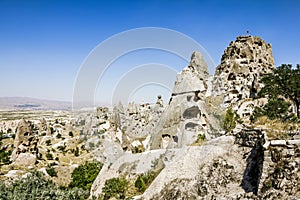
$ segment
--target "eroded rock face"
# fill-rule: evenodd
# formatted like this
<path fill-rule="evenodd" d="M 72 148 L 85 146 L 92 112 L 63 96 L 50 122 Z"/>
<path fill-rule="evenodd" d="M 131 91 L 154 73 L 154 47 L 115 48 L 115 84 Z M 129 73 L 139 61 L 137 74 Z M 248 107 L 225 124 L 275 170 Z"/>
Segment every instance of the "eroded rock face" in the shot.
<path fill-rule="evenodd" d="M 21 120 L 18 125 L 16 134 L 14 142 L 14 148 L 11 157 L 12 160 L 15 164 L 28 166 L 30 165 L 34 165 L 37 159 L 38 150 L 37 146 L 38 140 L 34 133 L 32 123 L 29 121 Z"/>
<path fill-rule="evenodd" d="M 222 129 L 218 123 L 226 111 L 228 107 L 232 107 L 242 119 L 248 119 L 256 106 L 262 106 L 267 102 L 266 99 L 254 99 L 262 86 L 259 81 L 262 75 L 272 72 L 274 68 L 274 62 L 271 45 L 256 36 L 239 36 L 235 41 L 230 43 L 229 47 L 225 50 L 221 60 L 221 64 L 216 68 L 215 76 L 210 76 L 208 72 L 207 65 L 199 52 L 192 53 L 190 64 L 178 74 L 175 83 L 169 105 L 164 112 L 151 140 L 151 148 L 180 147 L 193 143 L 198 134 L 205 134 L 207 138 L 213 138 Z M 171 139 L 176 138 L 178 143 Z"/>
<path fill-rule="evenodd" d="M 207 65 L 203 59 L 202 55 L 198 52 L 194 52 L 191 57 L 190 64 L 177 75 L 171 99 L 169 104 L 162 115 L 151 137 L 151 149 L 182 147 L 188 144 L 192 144 L 197 138 L 199 134 L 208 134 L 207 130 L 209 115 L 207 111 L 207 107 L 205 102 L 206 94 L 209 88 L 208 84 L 210 76 L 209 75 Z"/>
<path fill-rule="evenodd" d="M 255 129 L 244 121 L 250 116 L 256 106 L 264 106 L 268 99 L 255 98 L 262 85 L 258 82 L 262 75 L 271 72 L 274 67 L 274 61 L 271 46 L 258 37 L 248 36 L 240 36 L 233 42 L 229 46 L 225 51 L 220 64 L 217 68 L 214 76 L 210 76 L 205 63 L 200 53 L 196 52 L 192 55 L 190 64 L 178 74 L 170 101 L 167 107 L 161 110 L 160 114 L 155 117 L 155 123 L 151 124 L 148 132 L 142 132 L 151 137 L 149 142 L 151 151 L 147 151 L 139 156 L 139 162 L 144 163 L 155 154 L 165 151 L 158 159 L 163 162 L 164 168 L 142 195 L 134 197 L 134 199 L 262 199 L 279 197 L 283 199 L 293 196 L 299 196 L 299 187 L 295 187 L 299 182 L 299 145 L 299 141 L 290 142 L 286 141 L 267 142 L 264 132 L 260 129 Z M 129 156 L 137 159 L 138 155 L 130 156 L 124 154 L 107 169 L 103 168 L 93 185 L 92 194 L 100 194 L 106 179 L 119 176 L 121 163 L 126 161 L 126 165 L 130 166 L 135 164 L 136 160 L 130 160 Z M 126 115 L 130 115 L 132 122 L 120 114 L 121 124 L 129 124 L 124 135 L 139 134 L 144 129 L 139 127 L 140 121 L 144 115 L 140 107 L 130 104 Z M 241 117 L 244 122 L 238 124 L 234 130 L 229 135 L 213 138 L 221 135 L 221 123 L 229 106 Z M 268 157 L 267 146 L 280 145 L 278 150 L 286 154 L 286 158 L 280 160 L 280 155 L 274 154 L 276 159 Z M 200 134 L 204 134 L 208 140 L 201 146 L 191 146 Z M 132 177 L 139 173 L 133 169 L 127 177 Z M 297 156 L 297 159 L 290 160 L 291 156 Z M 158 102 L 154 108 L 161 108 Z M 292 142 L 295 147 L 291 149 Z M 283 149 L 283 143 L 287 148 Z"/>
<path fill-rule="evenodd" d="M 271 45 L 267 43 L 259 37 L 253 36 L 239 36 L 235 41 L 230 43 L 229 47 L 225 50 L 221 60 L 221 64 L 216 68 L 216 70 L 213 82 L 213 94 L 218 95 L 224 95 L 224 99 L 223 106 L 228 107 L 236 103 L 241 100 L 249 98 L 254 98 L 257 94 L 262 85 L 258 82 L 262 75 L 272 72 L 274 68 L 274 60 Z"/>

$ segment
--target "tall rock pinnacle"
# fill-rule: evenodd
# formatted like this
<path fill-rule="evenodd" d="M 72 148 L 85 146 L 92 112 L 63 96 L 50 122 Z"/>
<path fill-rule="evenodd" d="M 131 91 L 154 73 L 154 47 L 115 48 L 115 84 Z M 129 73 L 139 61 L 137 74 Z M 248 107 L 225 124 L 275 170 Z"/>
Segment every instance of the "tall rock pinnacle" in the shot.
<path fill-rule="evenodd" d="M 267 43 L 259 37 L 255 36 L 239 36 L 235 41 L 230 43 L 229 47 L 225 50 L 221 60 L 221 64 L 216 68 L 216 70 L 213 82 L 213 89 L 215 94 L 219 95 L 224 94 L 224 105 L 228 106 L 242 99 L 255 97 L 256 94 L 260 87 L 261 87 L 258 81 L 263 74 L 270 73 L 274 67 L 274 60 L 271 45 Z"/>

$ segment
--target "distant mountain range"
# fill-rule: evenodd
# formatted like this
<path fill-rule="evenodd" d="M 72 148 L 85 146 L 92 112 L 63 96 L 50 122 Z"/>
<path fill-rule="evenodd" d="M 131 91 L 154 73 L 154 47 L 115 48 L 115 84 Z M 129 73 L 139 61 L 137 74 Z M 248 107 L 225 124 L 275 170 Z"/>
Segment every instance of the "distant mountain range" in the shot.
<path fill-rule="evenodd" d="M 33 98 L 23 97 L 0 97 L 0 110 L 68 110 L 72 109 L 72 103 L 70 102 L 64 101 L 46 100 Z"/>

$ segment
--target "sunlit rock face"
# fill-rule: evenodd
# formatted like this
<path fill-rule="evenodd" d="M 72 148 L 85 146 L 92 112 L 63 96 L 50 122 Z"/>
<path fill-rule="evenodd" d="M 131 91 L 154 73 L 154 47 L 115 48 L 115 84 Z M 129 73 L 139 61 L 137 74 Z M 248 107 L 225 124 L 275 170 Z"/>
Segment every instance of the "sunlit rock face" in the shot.
<path fill-rule="evenodd" d="M 202 56 L 199 52 L 194 52 L 191 57 L 190 64 L 177 75 L 171 98 L 168 106 L 165 110 L 160 119 L 151 138 L 151 149 L 182 147 L 194 142 L 199 134 L 206 134 L 209 138 L 208 127 L 208 121 L 215 121 L 209 115 L 206 104 L 206 93 L 211 90 L 210 83 L 211 78 L 210 77 L 207 66 Z"/>
<path fill-rule="evenodd" d="M 151 140 L 151 149 L 180 147 L 192 144 L 196 139 L 199 134 L 205 134 L 207 138 L 212 138 L 217 135 L 221 131 L 220 119 L 226 110 L 231 107 L 242 117 L 248 118 L 252 113 L 255 106 L 263 106 L 267 101 L 263 99 L 255 99 L 259 90 L 263 86 L 258 82 L 262 75 L 269 73 L 274 69 L 274 60 L 271 45 L 267 43 L 260 38 L 255 36 L 238 36 L 235 42 L 231 42 L 224 52 L 221 60 L 221 64 L 217 66 L 214 77 L 209 75 L 207 66 L 200 52 L 195 52 L 192 54 L 190 64 L 178 74 L 175 82 L 172 95 L 169 104 L 156 127 Z"/>
<path fill-rule="evenodd" d="M 224 95 L 224 106 L 227 107 L 241 100 L 248 98 L 254 98 L 261 86 L 258 82 L 262 75 L 269 73 L 274 69 L 274 60 L 271 45 L 267 43 L 259 37 L 255 36 L 239 36 L 235 41 L 230 43 L 229 47 L 225 50 L 221 60 L 221 63 L 216 69 L 213 82 L 213 94 L 218 95 Z"/>
<path fill-rule="evenodd" d="M 20 165 L 27 166 L 34 165 L 37 159 L 37 155 L 38 151 L 37 146 L 38 140 L 34 133 L 32 126 L 32 125 L 29 121 L 21 120 L 18 125 L 16 134 L 14 142 L 14 148 L 11 157 L 11 159 L 15 164 Z"/>

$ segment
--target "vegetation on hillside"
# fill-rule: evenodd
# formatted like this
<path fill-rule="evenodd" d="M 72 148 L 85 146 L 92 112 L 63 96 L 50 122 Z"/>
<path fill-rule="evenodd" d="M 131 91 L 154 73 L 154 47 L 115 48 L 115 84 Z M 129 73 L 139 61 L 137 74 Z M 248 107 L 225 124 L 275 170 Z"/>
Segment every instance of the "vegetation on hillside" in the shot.
<path fill-rule="evenodd" d="M 114 178 L 107 180 L 106 180 L 104 188 L 103 186 L 104 199 L 106 200 L 112 198 L 121 199 L 125 199 L 126 197 L 126 192 L 129 182 L 130 181 L 127 181 L 125 177 L 120 177 L 122 178 L 117 177 L 119 178 Z"/>
<path fill-rule="evenodd" d="M 284 64 L 274 69 L 273 73 L 266 74 L 262 77 L 261 82 L 264 86 L 259 93 L 259 97 L 266 96 L 270 101 L 262 109 L 262 114 L 266 114 L 269 118 L 277 118 L 286 119 L 289 105 L 286 99 L 292 102 L 296 112 L 297 118 L 300 117 L 299 109 L 300 103 L 300 65 L 297 65 L 294 69 L 292 65 L 291 65 Z M 261 113 L 259 110 L 257 113 Z"/>
<path fill-rule="evenodd" d="M 35 171 L 31 173 L 26 177 L 16 181 L 11 184 L 7 185 L 0 183 L 0 199 L 5 200 L 14 200 L 12 199 L 25 200 L 47 199 L 58 200 L 69 199 L 84 200 L 89 197 L 89 191 L 84 190 L 80 188 L 62 188 L 55 185 L 52 181 L 46 180 L 41 172 Z"/>
<path fill-rule="evenodd" d="M 2 130 L 0 133 L 0 166 L 3 165 L 9 164 L 10 162 L 10 157 L 12 153 L 12 151 L 10 149 L 8 150 L 4 148 L 2 148 L 2 139 L 4 138 L 3 135 L 4 134 Z"/>
<path fill-rule="evenodd" d="M 156 177 L 157 175 L 158 174 L 153 171 L 149 171 L 149 172 L 139 175 L 135 182 L 135 186 L 140 192 L 144 192 Z"/>
<path fill-rule="evenodd" d="M 75 187 L 82 188 L 86 190 L 89 190 L 100 171 L 103 165 L 102 163 L 95 161 L 91 162 L 88 162 L 76 168 L 72 173 L 72 182 L 68 185 L 72 188 Z"/>
<path fill-rule="evenodd" d="M 232 130 L 236 127 L 236 123 L 241 121 L 238 114 L 234 111 L 233 112 L 232 108 L 230 108 L 226 111 L 225 120 L 224 118 L 223 128 L 226 132 L 230 132 Z"/>
<path fill-rule="evenodd" d="M 299 112 L 300 90 L 300 65 L 298 65 L 294 68 L 290 65 L 282 65 L 274 69 L 273 73 L 268 74 L 264 75 L 260 81 L 265 86 L 258 92 L 258 97 L 266 97 L 269 101 L 262 107 L 255 107 L 254 111 L 250 118 L 251 122 L 255 125 L 262 125 L 268 128 L 267 134 L 269 138 L 274 139 L 286 139 L 290 137 L 293 133 L 293 131 L 297 129 L 299 120 Z M 294 106 L 293 112 L 291 106 Z"/>
<path fill-rule="evenodd" d="M 255 122 L 259 117 L 266 116 L 270 119 L 272 119 L 270 120 L 279 119 L 283 121 L 288 121 L 286 120 L 292 119 L 293 114 L 292 116 L 288 111 L 289 111 L 290 103 L 281 98 L 274 97 L 274 98 L 269 99 L 267 104 L 265 104 L 262 108 L 258 107 L 256 107 L 250 119 L 253 122 Z"/>

